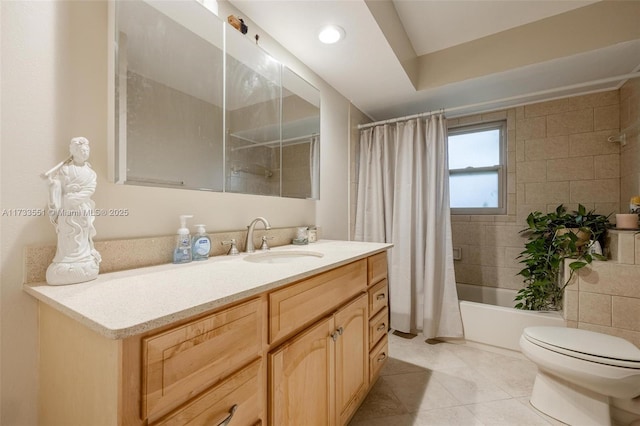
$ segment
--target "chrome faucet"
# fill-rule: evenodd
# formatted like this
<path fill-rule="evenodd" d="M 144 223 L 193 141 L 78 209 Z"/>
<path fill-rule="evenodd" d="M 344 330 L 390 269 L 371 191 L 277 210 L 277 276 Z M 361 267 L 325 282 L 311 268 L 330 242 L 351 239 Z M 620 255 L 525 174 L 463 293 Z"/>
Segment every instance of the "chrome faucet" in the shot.
<path fill-rule="evenodd" d="M 271 229 L 269 222 L 263 217 L 258 217 L 252 221 L 248 227 L 247 236 L 245 246 L 245 251 L 248 253 L 253 253 L 255 250 L 253 238 L 254 228 L 258 222 L 262 222 L 267 230 Z"/>

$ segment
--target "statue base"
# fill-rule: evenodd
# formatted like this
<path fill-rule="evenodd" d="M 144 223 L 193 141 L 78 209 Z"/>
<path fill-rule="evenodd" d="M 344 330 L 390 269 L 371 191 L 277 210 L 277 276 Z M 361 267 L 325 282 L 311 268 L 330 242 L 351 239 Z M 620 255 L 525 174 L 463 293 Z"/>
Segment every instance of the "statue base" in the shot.
<path fill-rule="evenodd" d="M 97 278 L 99 271 L 99 263 L 93 258 L 85 261 L 69 263 L 59 263 L 55 262 L 50 264 L 46 272 L 46 280 L 49 285 L 63 285 L 72 284 L 90 281 Z"/>

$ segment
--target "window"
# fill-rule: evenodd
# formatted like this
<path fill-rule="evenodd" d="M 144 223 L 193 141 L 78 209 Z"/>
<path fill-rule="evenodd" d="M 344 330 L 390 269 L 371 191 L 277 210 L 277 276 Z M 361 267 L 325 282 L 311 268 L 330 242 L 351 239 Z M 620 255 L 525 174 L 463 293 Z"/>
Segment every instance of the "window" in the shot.
<path fill-rule="evenodd" d="M 451 214 L 506 214 L 505 165 L 506 122 L 502 121 L 470 126 L 451 128 L 448 132 L 448 149 L 450 200 Z"/>

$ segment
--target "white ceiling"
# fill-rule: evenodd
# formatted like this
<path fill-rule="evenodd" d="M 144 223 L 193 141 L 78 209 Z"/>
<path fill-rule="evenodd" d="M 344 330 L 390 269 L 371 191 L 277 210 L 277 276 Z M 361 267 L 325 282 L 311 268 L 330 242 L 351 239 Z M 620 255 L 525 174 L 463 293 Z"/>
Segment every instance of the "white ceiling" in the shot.
<path fill-rule="evenodd" d="M 398 58 L 397 49 L 392 48 L 393 42 L 383 31 L 364 0 L 229 0 L 234 6 L 375 121 L 444 108 L 450 110 L 453 116 L 597 90 L 618 88 L 623 80 L 593 84 L 589 82 L 633 72 L 640 68 L 640 39 L 610 45 L 593 50 L 421 90 L 417 91 Z M 414 55 L 418 57 L 591 4 L 595 1 L 564 0 L 393 0 L 392 4 Z M 318 30 L 325 24 L 338 24 L 346 30 L 346 39 L 333 45 L 322 45 L 317 38 Z M 391 0 L 373 0 L 387 3 Z"/>

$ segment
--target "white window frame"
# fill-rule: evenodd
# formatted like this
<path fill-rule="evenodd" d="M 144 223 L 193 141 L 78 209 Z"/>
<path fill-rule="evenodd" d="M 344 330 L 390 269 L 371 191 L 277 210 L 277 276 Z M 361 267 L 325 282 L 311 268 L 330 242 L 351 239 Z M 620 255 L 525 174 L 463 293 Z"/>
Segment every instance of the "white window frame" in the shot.
<path fill-rule="evenodd" d="M 506 214 L 506 174 L 506 141 L 507 125 L 506 120 L 470 125 L 456 126 L 448 129 L 447 146 L 448 153 L 448 137 L 456 135 L 472 133 L 489 130 L 499 130 L 499 160 L 500 164 L 486 167 L 468 167 L 461 169 L 449 169 L 449 176 L 457 174 L 467 174 L 477 172 L 498 171 L 498 207 L 478 207 L 450 208 L 451 214 L 462 215 L 493 215 Z"/>

